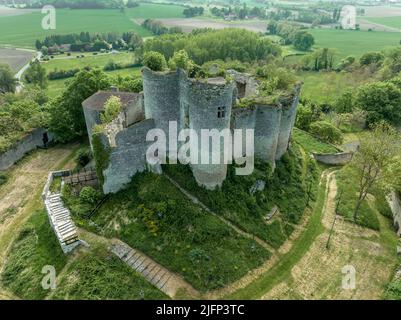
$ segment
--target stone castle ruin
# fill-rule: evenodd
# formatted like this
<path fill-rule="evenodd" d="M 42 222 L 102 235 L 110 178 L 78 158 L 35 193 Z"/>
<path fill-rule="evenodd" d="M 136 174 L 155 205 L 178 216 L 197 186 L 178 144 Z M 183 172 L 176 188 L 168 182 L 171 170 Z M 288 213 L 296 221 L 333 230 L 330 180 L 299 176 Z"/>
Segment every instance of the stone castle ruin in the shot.
<path fill-rule="evenodd" d="M 258 95 L 258 81 L 250 75 L 231 70 L 227 71 L 231 80 L 221 77 L 202 79 L 193 79 L 188 77 L 185 71 L 178 69 L 176 71 L 156 72 L 145 67 L 142 71 L 143 85 L 143 93 L 120 92 L 115 90 L 97 92 L 82 103 L 92 151 L 94 147 L 94 127 L 101 123 L 100 116 L 108 99 L 112 96 L 120 97 L 122 109 L 118 117 L 105 127 L 99 138 L 104 154 L 102 164 L 96 163 L 102 177 L 101 181 L 104 193 L 113 193 L 123 188 L 137 172 L 148 170 L 158 173 L 162 172 L 160 164 L 150 165 L 146 159 L 146 151 L 153 142 L 146 141 L 147 132 L 154 128 L 162 129 L 168 136 L 170 120 L 178 123 L 178 130 L 189 128 L 199 131 L 203 129 L 231 129 L 254 129 L 254 156 L 270 163 L 274 169 L 275 163 L 288 149 L 291 132 L 294 125 L 300 90 L 300 85 L 296 85 L 288 95 L 272 103 L 256 102 L 248 107 L 239 107 L 237 103 L 238 99 Z M 227 176 L 227 164 L 191 164 L 192 172 L 198 184 L 210 189 L 220 186 Z M 198 154 L 202 153 L 201 146 Z"/>

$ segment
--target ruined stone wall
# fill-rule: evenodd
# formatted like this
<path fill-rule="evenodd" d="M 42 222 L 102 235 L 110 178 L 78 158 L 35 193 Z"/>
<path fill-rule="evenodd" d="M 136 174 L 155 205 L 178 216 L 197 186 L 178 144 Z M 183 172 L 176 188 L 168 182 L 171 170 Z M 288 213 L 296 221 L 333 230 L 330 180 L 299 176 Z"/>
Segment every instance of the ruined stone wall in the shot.
<path fill-rule="evenodd" d="M 353 153 L 351 152 L 339 152 L 337 153 L 313 153 L 313 156 L 315 160 L 325 164 L 336 165 L 343 165 L 351 161 L 352 159 Z"/>
<path fill-rule="evenodd" d="M 87 131 L 90 144 L 92 150 L 93 152 L 92 141 L 92 133 L 93 127 L 101 122 L 100 119 L 100 111 L 93 109 L 83 107 L 85 120 L 86 124 Z"/>
<path fill-rule="evenodd" d="M 300 94 L 301 85 L 300 84 L 296 86 L 294 91 L 288 99 L 281 101 L 282 107 L 282 113 L 279 132 L 276 154 L 276 160 L 279 160 L 284 154 L 287 151 L 292 130 L 294 126 L 296 117 L 296 111 L 299 100 Z"/>
<path fill-rule="evenodd" d="M 25 154 L 37 148 L 38 146 L 43 147 L 43 135 L 46 131 L 48 135 L 49 142 L 53 140 L 53 134 L 42 128 L 37 128 L 39 129 L 35 129 L 13 145 L 10 149 L 5 152 L 0 154 L 0 170 L 5 170 L 12 166 L 16 162 L 22 158 Z"/>
<path fill-rule="evenodd" d="M 117 133 L 115 139 L 116 143 L 116 147 L 110 149 L 109 166 L 103 172 L 104 178 L 103 193 L 113 193 L 123 188 L 126 184 L 130 182 L 135 173 L 144 171 L 149 169 L 146 159 L 146 151 L 150 143 L 151 142 L 146 142 L 146 133 L 155 126 L 153 119 L 149 119 L 132 125 Z M 154 171 L 158 171 L 158 169 L 154 169 Z"/>

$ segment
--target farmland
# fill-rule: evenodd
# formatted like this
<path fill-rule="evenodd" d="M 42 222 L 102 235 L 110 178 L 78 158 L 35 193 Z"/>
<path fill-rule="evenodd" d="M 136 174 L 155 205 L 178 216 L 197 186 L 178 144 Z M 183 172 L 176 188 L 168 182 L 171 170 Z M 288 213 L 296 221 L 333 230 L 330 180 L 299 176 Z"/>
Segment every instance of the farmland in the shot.
<path fill-rule="evenodd" d="M 366 19 L 369 21 L 380 24 L 390 27 L 395 28 L 399 30 L 401 29 L 401 17 L 399 16 L 395 16 L 393 17 L 373 17 Z"/>
<path fill-rule="evenodd" d="M 44 15 L 39 12 L 33 12 L 29 11 L 25 14 L 0 17 L 0 45 L 8 45 L 26 48 L 34 48 L 35 39 L 41 39 L 50 34 L 55 34 L 78 33 L 82 31 L 87 31 L 92 33 L 115 32 L 121 33 L 131 30 L 136 32 L 142 37 L 151 36 L 150 32 L 134 22 L 132 19 L 139 18 L 165 18 L 182 17 L 182 13 L 183 7 L 174 5 L 148 4 L 142 3 L 139 7 L 126 9 L 122 13 L 120 10 L 106 9 L 99 10 L 93 9 L 81 9 L 77 10 L 65 9 L 58 9 L 56 12 L 56 30 L 43 30 L 41 26 L 41 22 Z"/>
<path fill-rule="evenodd" d="M 24 66 L 33 56 L 33 52 L 23 50 L 19 50 L 6 48 L 0 48 L 0 64 L 9 64 L 12 69 L 16 72 Z"/>
<path fill-rule="evenodd" d="M 401 38 L 401 33 L 389 32 L 350 31 L 346 30 L 326 29 L 311 29 L 310 33 L 315 37 L 316 47 L 336 48 L 338 51 L 338 58 L 343 58 L 350 55 L 353 55 L 357 57 L 361 56 L 363 53 L 371 51 L 379 51 L 392 46 L 397 46 Z M 401 17 L 400 22 L 401 24 Z"/>

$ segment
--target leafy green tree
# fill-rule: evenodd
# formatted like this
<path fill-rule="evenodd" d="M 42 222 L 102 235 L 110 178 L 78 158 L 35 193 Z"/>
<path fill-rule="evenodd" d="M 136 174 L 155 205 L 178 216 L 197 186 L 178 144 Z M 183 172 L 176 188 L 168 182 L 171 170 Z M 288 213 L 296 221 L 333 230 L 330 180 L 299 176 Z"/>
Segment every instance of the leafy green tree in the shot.
<path fill-rule="evenodd" d="M 347 90 L 337 98 L 334 104 L 334 109 L 335 107 L 336 112 L 341 114 L 344 113 L 350 113 L 354 110 L 356 103 L 356 98 L 354 93 L 353 90 Z"/>
<path fill-rule="evenodd" d="M 167 64 L 165 58 L 161 53 L 153 51 L 149 51 L 144 54 L 143 63 L 145 66 L 154 71 L 162 71 L 166 68 Z"/>
<path fill-rule="evenodd" d="M 50 116 L 49 123 L 49 129 L 55 134 L 57 139 L 62 142 L 70 141 L 77 137 L 84 135 L 86 132 L 86 128 L 82 105 L 82 102 L 90 96 L 100 90 L 104 90 L 110 87 L 110 80 L 104 72 L 98 69 L 95 69 L 90 71 L 84 70 L 75 75 L 73 79 L 67 83 L 67 87 L 63 92 L 61 96 L 49 103 L 47 107 Z"/>
<path fill-rule="evenodd" d="M 360 207 L 362 203 L 371 190 L 376 186 L 383 188 L 393 188 L 400 184 L 401 178 L 401 163 L 399 157 L 401 150 L 401 135 L 391 126 L 383 121 L 374 125 L 371 131 L 360 137 L 360 146 L 357 152 L 356 152 L 350 165 L 354 168 L 357 174 L 359 183 L 359 189 L 358 198 L 354 210 L 354 220 L 357 220 Z"/>
<path fill-rule="evenodd" d="M 311 49 L 315 42 L 314 37 L 309 32 L 305 31 L 300 31 L 295 34 L 293 44 L 296 49 L 303 51 L 307 51 Z"/>
<path fill-rule="evenodd" d="M 379 122 L 383 120 L 387 121 L 392 124 L 397 125 L 401 124 L 401 89 L 391 82 L 377 82 L 364 85 L 358 90 L 357 97 L 357 104 L 362 110 L 366 110 L 368 112 L 367 117 L 367 125 Z"/>
<path fill-rule="evenodd" d="M 297 109 L 296 124 L 295 124 L 297 128 L 307 131 L 309 131 L 311 123 L 313 122 L 313 118 L 314 118 L 313 112 L 310 106 L 299 105 Z"/>
<path fill-rule="evenodd" d="M 34 60 L 36 61 L 31 62 L 29 67 L 25 74 L 25 80 L 29 83 L 37 85 L 42 89 L 46 88 L 48 84 L 48 81 L 46 73 L 46 69 L 42 66 L 38 60 Z"/>
<path fill-rule="evenodd" d="M 375 63 L 380 63 L 384 60 L 384 56 L 382 53 L 376 52 L 369 52 L 362 55 L 359 60 L 360 65 L 369 65 Z"/>
<path fill-rule="evenodd" d="M 17 79 L 14 78 L 14 75 L 11 69 L 8 64 L 0 64 L 0 93 L 13 92 L 15 91 L 17 83 Z"/>

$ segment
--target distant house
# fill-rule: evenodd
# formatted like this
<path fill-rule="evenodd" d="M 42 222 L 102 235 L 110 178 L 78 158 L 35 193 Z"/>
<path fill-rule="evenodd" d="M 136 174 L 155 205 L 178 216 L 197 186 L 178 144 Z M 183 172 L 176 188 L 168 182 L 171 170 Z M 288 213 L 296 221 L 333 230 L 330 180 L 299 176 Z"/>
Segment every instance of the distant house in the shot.
<path fill-rule="evenodd" d="M 351 5 L 346 5 L 342 7 L 342 8 L 340 16 L 340 23 L 342 28 L 345 29 L 356 29 L 356 7 Z"/>

